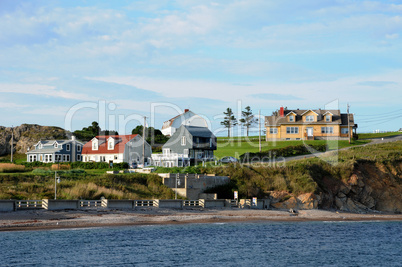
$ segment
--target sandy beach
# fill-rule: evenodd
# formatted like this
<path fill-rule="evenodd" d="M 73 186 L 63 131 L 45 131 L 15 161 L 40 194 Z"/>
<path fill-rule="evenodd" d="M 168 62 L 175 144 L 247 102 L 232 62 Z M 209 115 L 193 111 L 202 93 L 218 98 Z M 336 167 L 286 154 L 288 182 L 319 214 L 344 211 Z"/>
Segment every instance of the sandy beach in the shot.
<path fill-rule="evenodd" d="M 338 212 L 319 210 L 300 210 L 297 215 L 289 213 L 288 211 L 270 210 L 228 209 L 186 209 L 182 210 L 162 209 L 113 210 L 107 209 L 88 209 L 86 210 L 69 210 L 59 211 L 37 210 L 27 210 L 11 212 L 4 212 L 0 213 L 0 231 L 44 230 L 53 229 L 117 226 L 140 225 L 172 224 L 195 223 L 241 222 L 249 222 L 272 221 L 282 222 L 303 221 L 402 221 L 402 214 L 385 214 L 381 213 L 359 214 Z"/>

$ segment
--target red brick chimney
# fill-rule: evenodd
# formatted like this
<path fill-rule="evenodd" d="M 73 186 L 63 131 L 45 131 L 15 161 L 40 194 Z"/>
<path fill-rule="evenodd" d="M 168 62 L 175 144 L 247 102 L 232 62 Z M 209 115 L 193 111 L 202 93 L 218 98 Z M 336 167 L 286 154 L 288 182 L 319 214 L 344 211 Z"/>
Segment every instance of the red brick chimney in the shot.
<path fill-rule="evenodd" d="M 280 112 L 279 113 L 280 117 L 284 117 L 284 108 L 282 107 L 280 107 Z"/>
<path fill-rule="evenodd" d="M 189 109 L 185 109 L 184 112 L 185 113 L 189 111 Z"/>

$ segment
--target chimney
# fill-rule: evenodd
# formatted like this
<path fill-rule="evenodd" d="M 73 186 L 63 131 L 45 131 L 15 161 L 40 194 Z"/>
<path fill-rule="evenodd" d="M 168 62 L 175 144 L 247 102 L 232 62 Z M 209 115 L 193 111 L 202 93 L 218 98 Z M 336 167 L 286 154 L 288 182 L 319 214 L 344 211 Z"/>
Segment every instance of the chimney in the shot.
<path fill-rule="evenodd" d="M 280 112 L 279 113 L 280 117 L 284 117 L 284 108 L 282 107 L 280 107 Z"/>
<path fill-rule="evenodd" d="M 185 109 L 184 112 L 185 113 L 189 111 L 189 109 Z"/>

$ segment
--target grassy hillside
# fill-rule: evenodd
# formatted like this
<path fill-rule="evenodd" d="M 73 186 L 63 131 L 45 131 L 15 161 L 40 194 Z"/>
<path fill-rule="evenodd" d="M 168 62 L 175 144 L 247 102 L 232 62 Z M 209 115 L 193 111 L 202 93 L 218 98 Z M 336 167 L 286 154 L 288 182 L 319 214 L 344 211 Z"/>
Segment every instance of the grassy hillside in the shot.
<path fill-rule="evenodd" d="M 259 152 L 259 142 L 254 137 L 250 137 L 251 141 L 245 139 L 245 137 L 240 138 L 233 138 L 229 139 L 225 138 L 218 138 L 217 150 L 213 153 L 217 158 L 221 158 L 225 156 L 232 156 L 238 158 L 242 154 L 249 152 Z M 356 140 L 349 144 L 348 140 L 335 141 L 317 140 L 312 141 L 280 141 L 272 142 L 262 141 L 262 151 L 290 146 L 302 145 L 303 143 L 310 145 L 314 144 L 319 145 L 324 144 L 328 144 L 329 149 L 334 149 L 363 144 L 370 142 L 366 140 Z"/>
<path fill-rule="evenodd" d="M 402 135 L 402 132 L 388 132 L 386 133 L 362 133 L 358 134 L 360 140 L 361 139 L 366 139 L 377 138 L 390 137 L 395 136 Z"/>

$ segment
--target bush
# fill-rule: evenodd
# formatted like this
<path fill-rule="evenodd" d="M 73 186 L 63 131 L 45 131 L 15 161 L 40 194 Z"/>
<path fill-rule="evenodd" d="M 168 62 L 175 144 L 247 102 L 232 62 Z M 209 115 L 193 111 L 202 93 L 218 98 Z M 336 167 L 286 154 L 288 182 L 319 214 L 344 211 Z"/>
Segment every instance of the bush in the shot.
<path fill-rule="evenodd" d="M 25 166 L 23 165 L 18 165 L 10 163 L 0 163 L 0 172 L 9 173 L 19 172 L 23 172 L 26 171 Z"/>

